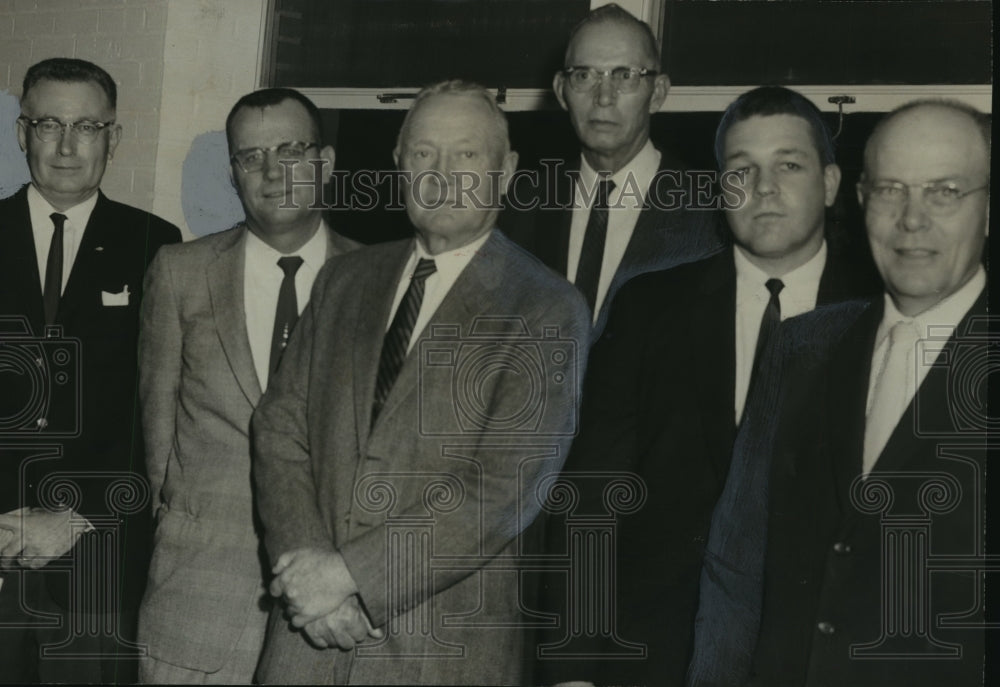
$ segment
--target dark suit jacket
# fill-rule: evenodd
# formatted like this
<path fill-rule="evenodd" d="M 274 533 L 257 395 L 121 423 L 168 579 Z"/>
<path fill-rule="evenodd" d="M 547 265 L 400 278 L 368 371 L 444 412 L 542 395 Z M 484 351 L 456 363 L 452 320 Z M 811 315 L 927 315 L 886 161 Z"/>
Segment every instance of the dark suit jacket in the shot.
<path fill-rule="evenodd" d="M 148 498 L 136 399 L 138 317 L 145 269 L 160 245 L 180 241 L 179 229 L 152 214 L 108 199 L 101 192 L 85 230 L 55 319 L 63 338 L 77 341 L 64 346 L 48 340 L 37 347 L 47 365 L 40 397 L 50 422 L 41 432 L 8 426 L 2 440 L 28 447 L 53 447 L 44 449 L 6 450 L 0 454 L 0 513 L 23 506 L 67 504 L 102 529 L 120 527 L 118 545 L 127 552 L 120 591 L 125 604 L 137 605 L 144 584 L 149 535 Z M 0 202 L 0 317 L 24 318 L 35 340 L 46 336 L 42 292 L 31 227 L 26 187 Z M 69 584 L 66 575 L 47 575 L 52 597 L 66 604 Z M 119 294 L 126 285 L 130 293 L 127 305 L 102 306 L 102 292 Z"/>
<path fill-rule="evenodd" d="M 683 172 L 684 166 L 668 152 L 661 151 L 660 168 L 647 194 L 646 202 L 603 303 L 594 330 L 594 339 L 598 337 L 605 324 L 614 295 L 623 284 L 639 274 L 664 269 L 703 258 L 722 249 L 724 241 L 718 213 L 708 210 L 692 210 L 673 207 L 693 201 L 682 179 L 679 184 L 675 173 Z M 518 210 L 510 201 L 499 219 L 500 227 L 517 243 L 539 258 L 548 266 L 563 276 L 567 275 L 570 230 L 572 218 L 575 181 L 579 175 L 580 160 L 576 159 L 568 164 L 561 163 L 542 169 L 539 186 L 532 195 L 528 189 L 514 188 L 510 193 L 521 193 L 516 204 L 529 209 Z"/>
<path fill-rule="evenodd" d="M 586 305 L 578 292 L 496 231 L 464 269 L 413 346 L 374 425 L 371 416 L 379 354 L 396 288 L 413 247 L 412 240 L 370 246 L 330 260 L 322 271 L 280 367 L 252 419 L 255 479 L 268 552 L 274 562 L 284 552 L 301 547 L 337 548 L 343 556 L 374 625 L 386 627 L 387 638 L 350 652 L 316 650 L 273 613 L 258 676 L 262 682 L 381 684 L 519 684 L 521 637 L 517 602 L 516 537 L 541 508 L 537 491 L 545 475 L 559 470 L 574 431 L 578 391 L 591 331 Z M 433 571 L 419 565 L 415 579 L 395 556 L 397 541 L 407 542 L 407 556 L 435 553 Z M 541 406 L 525 405 L 526 393 L 540 393 Z M 416 526 L 431 539 L 399 532 Z"/>
<path fill-rule="evenodd" d="M 984 508 L 985 434 L 968 417 L 987 417 L 957 380 L 985 359 L 990 333 L 982 327 L 987 306 L 984 292 L 960 324 L 904 414 L 866 481 L 860 479 L 867 393 L 874 339 L 882 314 L 882 298 L 825 308 L 784 323 L 777 343 L 768 351 L 760 387 L 737 440 L 731 477 L 714 519 L 703 581 L 703 597 L 691 684 L 742 685 L 748 676 L 753 685 L 912 685 L 981 684 L 984 648 L 981 564 Z M 952 556 L 966 561 L 928 572 L 930 558 Z"/>
<path fill-rule="evenodd" d="M 647 645 L 647 659 L 613 657 L 616 647 L 611 639 L 598 640 L 587 653 L 604 658 L 569 662 L 545 662 L 554 679 L 586 679 L 601 684 L 681 685 L 690 655 L 703 548 L 713 507 L 726 481 L 734 436 L 736 274 L 732 246 L 724 251 L 696 262 L 637 277 L 620 289 L 607 328 L 593 349 L 584 392 L 580 432 L 565 466 L 567 480 L 584 471 L 625 471 L 637 473 L 646 487 L 646 504 L 635 513 L 617 518 L 617 639 Z M 819 305 L 878 292 L 881 286 L 874 268 L 831 238 L 817 297 Z M 603 510 L 594 481 L 580 480 L 581 509 Z M 550 521 L 549 553 L 555 553 L 562 545 L 559 518 Z M 561 586 L 555 584 L 549 592 L 561 593 Z"/>

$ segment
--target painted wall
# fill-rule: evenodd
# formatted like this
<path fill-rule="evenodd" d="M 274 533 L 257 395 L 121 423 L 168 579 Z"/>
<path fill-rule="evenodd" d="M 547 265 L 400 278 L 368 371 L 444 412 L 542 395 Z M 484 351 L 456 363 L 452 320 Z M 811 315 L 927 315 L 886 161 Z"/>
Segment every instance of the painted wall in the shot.
<path fill-rule="evenodd" d="M 91 60 L 106 69 L 116 81 L 119 91 L 117 119 L 123 128 L 122 141 L 105 177 L 103 188 L 110 197 L 146 209 L 153 209 L 154 199 L 167 10 L 167 0 L 0 0 L 0 171 L 0 193 L 7 195 L 27 180 L 27 169 L 17 145 L 13 121 L 19 113 L 15 98 L 20 96 L 22 78 L 28 66 L 45 58 L 63 56 Z"/>

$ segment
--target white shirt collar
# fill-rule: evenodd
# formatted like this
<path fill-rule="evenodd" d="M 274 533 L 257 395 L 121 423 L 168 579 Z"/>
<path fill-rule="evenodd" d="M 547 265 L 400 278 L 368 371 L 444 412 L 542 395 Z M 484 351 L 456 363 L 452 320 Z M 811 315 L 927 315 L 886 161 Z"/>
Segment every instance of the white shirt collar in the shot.
<path fill-rule="evenodd" d="M 434 259 L 436 271 L 442 282 L 450 287 L 460 274 L 489 238 L 494 230 L 490 230 L 472 242 L 466 245 L 453 250 L 445 251 L 437 255 L 430 255 L 423 246 L 421 241 L 415 239 L 415 253 L 416 257 L 411 259 L 414 266 L 420 258 Z"/>
<path fill-rule="evenodd" d="M 948 328 L 953 331 L 972 306 L 986 285 L 985 269 L 980 265 L 972 278 L 962 288 L 915 317 L 907 317 L 900 312 L 888 292 L 884 292 L 884 313 L 876 337 L 876 348 L 885 340 L 889 331 L 896 323 L 911 321 L 915 323 L 922 337 L 942 338 L 943 329 Z"/>
<path fill-rule="evenodd" d="M 328 231 L 325 221 L 321 220 L 318 229 L 310 239 L 297 250 L 287 255 L 296 255 L 303 258 L 304 263 L 317 272 L 322 268 L 325 263 L 327 253 Z M 248 229 L 247 234 L 246 255 L 248 263 L 255 265 L 276 265 L 278 259 L 286 255 L 275 249 Z"/>
<path fill-rule="evenodd" d="M 87 224 L 98 199 L 98 193 L 96 192 L 82 202 L 64 211 L 57 210 L 47 201 L 32 183 L 28 187 L 27 195 L 30 213 L 34 216 L 43 215 L 50 222 L 50 214 L 58 212 L 65 215 L 72 226 L 82 232 Z"/>
<path fill-rule="evenodd" d="M 827 251 L 827 245 L 824 239 L 817 253 L 805 263 L 780 277 L 786 291 L 792 293 L 809 288 L 819 283 L 826 263 Z M 762 270 L 748 259 L 742 247 L 735 245 L 734 250 L 734 260 L 737 278 L 756 285 L 766 289 L 764 285 L 771 276 Z"/>
<path fill-rule="evenodd" d="M 645 144 L 629 162 L 609 178 L 614 182 L 614 188 L 609 195 L 609 205 L 610 209 L 641 207 L 651 183 L 659 168 L 661 156 L 649 139 Z M 585 207 L 590 205 L 589 199 L 594 197 L 599 174 L 588 164 L 585 156 L 581 155 L 580 185 L 589 192 L 582 194 Z"/>

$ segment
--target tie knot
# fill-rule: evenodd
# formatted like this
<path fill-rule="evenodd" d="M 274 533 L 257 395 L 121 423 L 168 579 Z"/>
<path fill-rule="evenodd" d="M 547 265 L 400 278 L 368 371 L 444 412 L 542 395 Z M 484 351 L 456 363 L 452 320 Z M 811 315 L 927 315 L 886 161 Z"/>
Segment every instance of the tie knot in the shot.
<path fill-rule="evenodd" d="M 785 286 L 781 279 L 774 278 L 766 280 L 765 285 L 772 297 L 777 298 Z"/>
<path fill-rule="evenodd" d="M 286 256 L 278 259 L 277 263 L 284 273 L 286 277 L 294 277 L 297 271 L 304 261 L 300 256 Z"/>
<path fill-rule="evenodd" d="M 608 177 L 601 177 L 597 189 L 595 200 L 595 206 L 607 206 L 610 193 L 615 187 L 615 182 Z"/>
<path fill-rule="evenodd" d="M 65 221 L 67 220 L 67 216 L 63 214 L 57 212 L 51 214 L 50 217 L 56 229 L 63 229 Z"/>
<path fill-rule="evenodd" d="M 921 337 L 919 328 L 914 320 L 898 320 L 889 331 L 890 346 L 904 345 L 907 346 L 914 346 Z"/>
<path fill-rule="evenodd" d="M 420 258 L 412 276 L 412 279 L 416 281 L 423 281 L 436 272 L 436 265 L 434 260 L 429 258 Z"/>

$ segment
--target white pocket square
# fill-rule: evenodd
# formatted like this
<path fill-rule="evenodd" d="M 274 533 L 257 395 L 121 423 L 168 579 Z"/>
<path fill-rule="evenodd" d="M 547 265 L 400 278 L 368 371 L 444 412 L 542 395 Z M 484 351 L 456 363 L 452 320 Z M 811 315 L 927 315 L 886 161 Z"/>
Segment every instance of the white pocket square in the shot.
<path fill-rule="evenodd" d="M 102 305 L 108 307 L 114 307 L 127 306 L 129 303 L 129 298 L 130 294 L 126 283 L 120 293 L 112 293 L 101 291 Z"/>

